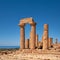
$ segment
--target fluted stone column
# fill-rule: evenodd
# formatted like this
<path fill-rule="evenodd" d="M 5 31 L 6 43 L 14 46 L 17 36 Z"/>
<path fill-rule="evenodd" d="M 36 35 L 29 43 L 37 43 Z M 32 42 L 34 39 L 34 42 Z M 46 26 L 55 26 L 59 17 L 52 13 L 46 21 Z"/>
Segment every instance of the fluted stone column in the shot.
<path fill-rule="evenodd" d="M 48 24 L 44 24 L 44 28 L 43 39 L 43 50 L 49 49 L 48 48 L 48 42 L 49 44 L 48 39 Z"/>
<path fill-rule="evenodd" d="M 31 23 L 31 28 L 30 39 L 30 49 L 35 49 L 35 45 L 36 37 L 36 24 L 34 22 L 32 25 Z"/>
<path fill-rule="evenodd" d="M 30 32 L 30 37 L 29 44 L 29 48 L 31 48 L 31 30 Z"/>
<path fill-rule="evenodd" d="M 36 47 L 38 47 L 38 35 L 36 35 Z"/>
<path fill-rule="evenodd" d="M 51 47 L 52 43 L 52 38 L 49 38 L 49 49 Z"/>
<path fill-rule="evenodd" d="M 20 25 L 20 49 L 24 49 L 25 47 L 25 33 L 24 24 L 22 25 Z"/>
<path fill-rule="evenodd" d="M 29 39 L 25 40 L 25 48 L 28 49 L 29 47 Z"/>
<path fill-rule="evenodd" d="M 34 34 L 35 38 L 33 39 L 35 39 L 34 44 L 35 42 L 35 48 L 36 46 L 36 23 L 34 23 L 34 24 L 35 36 Z"/>

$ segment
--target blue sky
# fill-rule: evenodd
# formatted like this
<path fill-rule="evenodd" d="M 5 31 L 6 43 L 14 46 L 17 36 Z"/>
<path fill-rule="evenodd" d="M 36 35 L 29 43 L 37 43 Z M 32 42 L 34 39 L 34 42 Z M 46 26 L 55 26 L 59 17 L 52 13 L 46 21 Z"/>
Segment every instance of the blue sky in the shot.
<path fill-rule="evenodd" d="M 43 32 L 43 26 L 45 23 L 49 24 L 49 37 L 52 37 L 55 42 L 55 40 L 57 37 L 60 42 L 60 0 L 0 0 L 0 46 L 15 46 L 20 44 L 20 30 L 19 25 L 18 27 L 19 22 L 22 18 L 33 17 L 34 21 L 37 23 L 36 28 L 36 32 L 39 36 L 39 40 L 41 40 Z M 26 39 L 29 38 L 30 28 L 31 28 L 29 24 L 26 24 L 25 29 L 25 35 Z"/>

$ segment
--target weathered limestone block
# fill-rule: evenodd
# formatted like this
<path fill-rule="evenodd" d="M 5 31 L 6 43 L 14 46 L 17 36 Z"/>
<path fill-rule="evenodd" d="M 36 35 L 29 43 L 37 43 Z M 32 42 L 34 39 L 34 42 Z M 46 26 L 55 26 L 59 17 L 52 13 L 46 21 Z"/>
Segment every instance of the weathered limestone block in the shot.
<path fill-rule="evenodd" d="M 38 48 L 41 49 L 42 49 L 43 45 L 44 44 L 40 41 L 38 41 Z"/>
<path fill-rule="evenodd" d="M 31 25 L 31 32 L 29 44 L 29 48 L 34 49 L 35 49 L 36 36 L 36 24 L 31 17 L 29 18 L 23 18 L 22 21 L 21 19 L 19 24 L 20 28 L 20 48 L 23 49 L 25 48 L 25 32 L 24 25 L 28 23 Z"/>
<path fill-rule="evenodd" d="M 22 23 L 25 24 L 29 23 L 30 24 L 34 22 L 32 17 L 28 18 L 25 18 L 21 19 L 19 24 L 21 25 Z"/>
<path fill-rule="evenodd" d="M 31 23 L 31 27 L 30 38 L 30 43 L 29 41 L 30 45 L 30 47 L 29 45 L 30 49 L 35 49 L 35 45 L 36 37 L 36 24 L 34 22 L 32 25 Z"/>
<path fill-rule="evenodd" d="M 29 47 L 29 39 L 25 40 L 25 48 L 28 49 Z"/>
<path fill-rule="evenodd" d="M 25 48 L 25 32 L 24 25 L 20 25 L 20 48 L 23 49 Z"/>
<path fill-rule="evenodd" d="M 30 32 L 30 37 L 29 44 L 29 48 L 31 48 L 31 30 Z"/>
<path fill-rule="evenodd" d="M 36 47 L 38 47 L 38 35 L 36 35 Z"/>
<path fill-rule="evenodd" d="M 44 28 L 43 39 L 43 50 L 49 49 L 48 48 L 48 42 L 49 44 L 48 39 L 48 24 L 44 24 Z"/>
<path fill-rule="evenodd" d="M 49 38 L 49 48 L 51 48 L 52 44 L 52 38 Z"/>

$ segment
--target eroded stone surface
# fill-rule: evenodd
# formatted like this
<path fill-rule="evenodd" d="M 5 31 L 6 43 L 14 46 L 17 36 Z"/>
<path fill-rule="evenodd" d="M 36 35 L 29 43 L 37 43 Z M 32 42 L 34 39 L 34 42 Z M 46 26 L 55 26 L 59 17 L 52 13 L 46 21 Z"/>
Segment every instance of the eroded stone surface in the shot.
<path fill-rule="evenodd" d="M 44 24 L 44 29 L 42 39 L 43 40 L 39 41 L 38 36 L 37 34 L 36 36 L 36 24 L 33 20 L 32 18 L 25 18 L 19 21 L 21 22 L 19 24 L 20 28 L 20 50 L 17 51 L 12 54 L 4 54 L 6 55 L 2 54 L 0 57 L 1 60 L 5 60 L 4 58 L 6 58 L 6 60 L 8 60 L 8 59 L 13 60 L 60 60 L 60 44 L 58 44 L 57 39 L 55 44 L 52 43 L 52 39 L 50 38 L 49 37 L 49 29 L 47 28 L 49 28 L 48 24 Z M 24 30 L 25 24 L 27 24 L 28 22 L 31 26 L 30 37 L 29 42 L 27 39 L 25 42 L 25 28 Z M 37 47 L 37 48 L 36 49 L 36 47 Z M 26 48 L 27 48 L 27 49 L 26 50 Z"/>
<path fill-rule="evenodd" d="M 48 42 L 49 44 L 48 39 L 48 24 L 44 24 L 44 28 L 43 37 L 43 50 L 49 49 L 48 48 Z"/>
<path fill-rule="evenodd" d="M 52 50 L 53 51 L 49 50 L 51 51 L 47 50 L 45 50 L 47 51 L 38 49 L 32 50 L 26 49 L 24 50 L 19 50 L 13 53 L 0 55 L 0 60 L 60 60 L 60 52 L 59 52 L 55 50 L 56 51 Z"/>
<path fill-rule="evenodd" d="M 19 24 L 20 28 L 20 49 L 24 49 L 25 47 L 25 29 L 24 28 L 25 24 L 29 23 L 31 26 L 31 33 L 30 38 L 29 41 L 30 39 L 29 44 L 29 48 L 31 49 L 35 49 L 36 44 L 35 46 L 36 38 L 36 24 L 33 20 L 32 18 L 25 18 L 19 21 L 21 22 Z"/>

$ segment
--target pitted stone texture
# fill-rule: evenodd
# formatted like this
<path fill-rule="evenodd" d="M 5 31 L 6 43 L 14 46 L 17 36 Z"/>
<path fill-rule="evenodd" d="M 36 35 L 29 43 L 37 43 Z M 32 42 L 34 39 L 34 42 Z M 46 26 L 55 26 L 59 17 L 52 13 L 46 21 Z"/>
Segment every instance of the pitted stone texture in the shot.
<path fill-rule="evenodd" d="M 51 48 L 52 44 L 52 38 L 49 38 L 49 48 Z"/>
<path fill-rule="evenodd" d="M 32 17 L 28 18 L 25 18 L 21 19 L 19 25 L 24 24 L 28 24 L 26 23 L 32 24 L 34 22 Z"/>
<path fill-rule="evenodd" d="M 30 35 L 29 47 L 30 49 L 35 49 L 35 42 L 36 42 L 36 23 L 35 23 L 32 18 L 24 18 L 24 19 L 20 20 L 19 26 L 22 28 L 20 29 L 20 46 L 22 50 L 23 48 L 26 48 L 24 47 L 25 42 L 24 41 L 25 41 L 25 32 L 24 31 L 26 30 L 22 27 L 25 26 L 25 24 L 29 23 L 31 25 L 31 35 Z M 23 43 L 24 43 L 24 44 Z M 22 44 L 23 44 L 23 45 Z"/>
<path fill-rule="evenodd" d="M 36 42 L 35 37 L 36 39 L 35 34 L 35 28 L 33 24 L 31 27 L 31 31 L 30 35 L 31 33 L 30 38 L 30 49 L 34 49 L 35 47 L 35 40 Z"/>
<path fill-rule="evenodd" d="M 38 48 L 41 49 L 42 49 L 43 45 L 43 43 L 39 41 L 38 42 Z"/>
<path fill-rule="evenodd" d="M 48 39 L 48 24 L 44 24 L 44 28 L 43 39 L 43 50 L 49 49 L 48 48 L 48 42 L 49 44 Z"/>
<path fill-rule="evenodd" d="M 38 35 L 36 33 L 36 44 L 35 42 L 37 48 L 38 46 Z"/>
<path fill-rule="evenodd" d="M 24 26 L 21 26 L 20 31 L 20 48 L 23 49 L 25 48 L 25 33 Z"/>
<path fill-rule="evenodd" d="M 29 49 L 29 39 L 26 39 L 25 42 L 25 49 Z"/>

